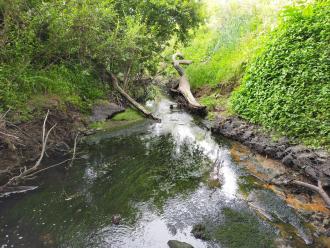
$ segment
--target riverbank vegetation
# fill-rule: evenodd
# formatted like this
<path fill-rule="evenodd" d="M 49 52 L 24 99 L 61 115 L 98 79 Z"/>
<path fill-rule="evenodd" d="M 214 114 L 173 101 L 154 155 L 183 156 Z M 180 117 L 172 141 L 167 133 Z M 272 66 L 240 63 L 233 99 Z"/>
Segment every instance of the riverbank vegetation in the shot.
<path fill-rule="evenodd" d="M 222 2 L 211 5 L 210 10 L 214 13 L 208 23 L 200 28 L 189 45 L 180 48 L 188 59 L 192 59 L 194 63 L 187 68 L 186 72 L 194 90 L 201 95 L 200 102 L 208 106 L 211 111 L 219 111 L 225 114 L 236 114 L 253 123 L 258 124 L 271 131 L 277 136 L 285 135 L 311 146 L 329 148 L 330 140 L 330 101 L 329 45 L 330 38 L 329 1 L 303 1 L 295 2 L 279 1 L 275 3 L 271 1 L 254 1 L 250 0 L 243 4 L 237 1 Z M 209 115 L 214 118 L 214 112 Z"/>
<path fill-rule="evenodd" d="M 310 145 L 330 146 L 330 50 L 329 46 L 330 38 L 330 1 L 321 1 L 317 3 L 288 8 L 283 12 L 280 24 L 271 34 L 262 49 L 249 65 L 239 89 L 233 94 L 231 103 L 235 112 L 254 123 L 258 123 L 268 128 L 273 128 L 290 136 L 298 138 Z"/>
<path fill-rule="evenodd" d="M 198 1 L 181 0 L 161 1 L 119 0 L 121 1 L 103 0 L 98 1 L 80 0 L 63 1 L 59 0 L 50 1 L 36 0 L 0 0 L 0 156 L 2 160 L 0 168 L 0 192 L 11 191 L 8 186 L 19 183 L 12 175 L 27 174 L 33 161 L 41 160 L 46 149 L 50 157 L 53 151 L 70 152 L 70 145 L 77 136 L 77 132 L 89 132 L 89 128 L 100 128 L 107 117 L 91 126 L 91 114 L 94 106 L 104 102 L 126 106 L 128 97 L 121 96 L 127 93 L 132 96 L 130 103 L 135 99 L 142 102 L 154 91 L 145 92 L 148 87 L 147 78 L 155 74 L 159 63 L 162 59 L 161 53 L 174 35 L 181 42 L 185 42 L 189 37 L 189 32 L 203 22 L 203 5 Z M 123 125 L 127 122 L 141 118 L 135 111 L 129 111 L 116 117 L 118 125 Z M 49 132 L 49 138 L 40 140 L 41 130 L 49 130 L 50 126 L 54 132 Z M 32 166 L 34 171 L 39 166 Z M 76 142 L 72 145 L 74 152 Z M 48 116 L 44 120 L 46 111 Z"/>
<path fill-rule="evenodd" d="M 56 96 L 64 106 L 72 106 L 86 112 L 96 100 L 108 98 L 112 92 L 111 88 L 104 79 L 104 69 L 114 74 L 125 83 L 123 87 L 127 90 L 134 88 L 141 78 L 146 75 L 152 75 L 156 70 L 157 65 L 161 58 L 160 53 L 174 34 L 182 43 L 187 39 L 189 30 L 197 26 L 202 20 L 202 9 L 200 3 L 193 1 L 113 1 L 106 0 L 98 1 L 53 1 L 25 0 L 5 1 L 1 0 L 0 5 L 0 93 L 1 111 L 12 110 L 19 114 L 18 119 L 26 120 L 34 116 L 35 110 L 41 104 L 32 106 L 31 100 L 37 95 L 46 95 L 48 99 Z"/>

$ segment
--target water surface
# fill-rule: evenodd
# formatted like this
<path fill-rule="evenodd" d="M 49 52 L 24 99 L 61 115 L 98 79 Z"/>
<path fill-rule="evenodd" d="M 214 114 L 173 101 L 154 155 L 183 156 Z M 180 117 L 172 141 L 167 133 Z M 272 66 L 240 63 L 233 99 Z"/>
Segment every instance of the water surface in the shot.
<path fill-rule="evenodd" d="M 297 214 L 272 192 L 261 187 L 255 187 L 254 178 L 251 186 L 250 174 L 232 159 L 230 150 L 233 144 L 221 137 L 213 137 L 209 131 L 201 127 L 193 117 L 183 111 L 170 109 L 170 105 L 174 103 L 167 99 L 148 104 L 163 121 L 160 123 L 145 121 L 124 129 L 111 132 L 103 132 L 87 138 L 79 150 L 79 158 L 69 170 L 58 169 L 50 172 L 42 178 L 42 185 L 37 191 L 1 202 L 0 211 L 0 246 L 5 247 L 69 247 L 166 248 L 168 240 L 175 239 L 189 243 L 197 248 L 211 247 L 271 247 L 286 245 L 293 247 L 304 247 L 303 239 L 308 233 Z M 194 238 L 190 231 L 196 223 L 205 225 L 210 236 L 208 242 Z M 251 202 L 265 210 L 276 219 L 276 224 L 264 218 L 251 206 Z M 293 228 L 290 239 L 286 238 L 278 224 L 284 224 Z"/>

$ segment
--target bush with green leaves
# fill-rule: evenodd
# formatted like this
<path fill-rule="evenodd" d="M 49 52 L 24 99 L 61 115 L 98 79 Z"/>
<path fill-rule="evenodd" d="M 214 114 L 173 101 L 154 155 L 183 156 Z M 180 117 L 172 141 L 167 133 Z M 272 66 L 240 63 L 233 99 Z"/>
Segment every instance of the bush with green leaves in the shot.
<path fill-rule="evenodd" d="M 303 141 L 307 144 L 317 146 L 330 146 L 330 29 L 330 0 L 322 1 L 289 8 L 282 12 L 280 25 L 271 34 L 263 48 L 256 56 L 248 68 L 241 86 L 233 94 L 231 98 L 232 109 L 242 117 L 267 128 L 279 131 L 285 134 Z"/>

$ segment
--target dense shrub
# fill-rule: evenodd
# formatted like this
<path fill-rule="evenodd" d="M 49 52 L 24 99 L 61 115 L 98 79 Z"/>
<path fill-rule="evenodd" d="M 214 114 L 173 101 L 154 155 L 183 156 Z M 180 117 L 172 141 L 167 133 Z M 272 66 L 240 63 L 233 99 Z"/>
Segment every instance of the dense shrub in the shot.
<path fill-rule="evenodd" d="M 277 130 L 286 134 L 304 141 L 308 144 L 330 146 L 330 25 L 330 0 L 300 6 L 287 8 L 282 14 L 281 22 L 277 29 L 273 31 L 264 47 L 249 66 L 240 88 L 232 95 L 231 102 L 233 110 L 243 117 L 255 123 L 261 124 L 267 128 Z"/>
<path fill-rule="evenodd" d="M 98 80 L 97 75 L 101 68 L 105 68 L 130 82 L 141 74 L 154 72 L 160 59 L 160 53 L 164 48 L 167 42 L 174 35 L 183 40 L 187 37 L 188 30 L 196 26 L 202 21 L 201 8 L 199 1 L 189 0 L 151 1 L 129 0 L 121 0 L 117 1 L 107 0 L 92 1 L 88 0 L 72 0 L 68 1 L 58 0 L 0 0 L 0 76 L 2 89 L 0 93 L 0 103 L 3 108 L 19 106 L 13 100 L 19 101 L 29 97 L 26 92 L 42 93 L 47 92 L 54 92 L 61 95 L 73 94 L 83 97 L 78 89 L 86 88 L 86 79 L 90 80 L 92 85 L 89 89 L 98 91 L 97 85 L 93 81 Z M 85 74 L 68 80 L 62 74 L 69 71 Z M 93 75 L 94 79 L 83 76 L 88 74 Z M 98 95 L 97 91 L 91 95 Z M 60 75 L 54 75 L 57 71 Z"/>

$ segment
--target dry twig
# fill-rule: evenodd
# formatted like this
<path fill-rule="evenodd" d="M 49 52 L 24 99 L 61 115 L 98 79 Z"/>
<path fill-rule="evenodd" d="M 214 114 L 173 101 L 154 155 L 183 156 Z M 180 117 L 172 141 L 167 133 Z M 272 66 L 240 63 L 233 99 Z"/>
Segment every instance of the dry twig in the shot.
<path fill-rule="evenodd" d="M 74 159 L 75 161 L 76 157 L 76 150 L 78 137 L 78 133 L 76 136 L 74 142 L 73 153 L 71 158 L 63 161 L 59 163 L 55 164 L 52 165 L 42 169 L 39 169 L 40 166 L 44 156 L 46 154 L 47 142 L 49 138 L 49 136 L 53 129 L 55 128 L 56 124 L 51 127 L 47 132 L 46 129 L 46 125 L 49 114 L 49 110 L 48 109 L 46 116 L 45 116 L 42 128 L 42 147 L 40 155 L 38 159 L 35 164 L 31 167 L 29 168 L 25 167 L 20 169 L 20 173 L 17 175 L 9 179 L 7 183 L 0 187 L 0 192 L 4 192 L 4 191 L 12 186 L 17 186 L 20 182 L 34 179 L 36 175 L 42 172 L 60 165 L 64 164 L 71 161 L 70 166 L 71 166 Z M 18 191 L 16 192 L 20 192 L 22 191 Z"/>

